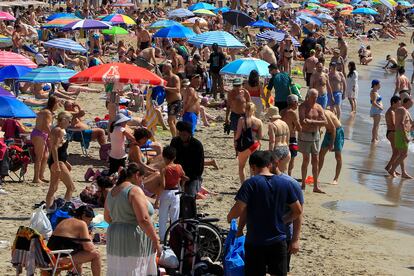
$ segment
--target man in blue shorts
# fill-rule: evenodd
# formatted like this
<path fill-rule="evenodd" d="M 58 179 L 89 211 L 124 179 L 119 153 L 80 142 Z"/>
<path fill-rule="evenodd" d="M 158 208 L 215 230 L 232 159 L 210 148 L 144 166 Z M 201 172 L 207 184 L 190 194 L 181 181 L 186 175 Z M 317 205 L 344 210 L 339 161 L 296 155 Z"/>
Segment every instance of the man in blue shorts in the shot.
<path fill-rule="evenodd" d="M 346 79 L 343 73 L 337 70 L 338 66 L 336 62 L 331 62 L 329 68 L 329 81 L 332 91 L 332 97 L 328 97 L 328 104 L 335 112 L 338 118 L 340 118 L 341 112 L 341 103 L 345 96 L 343 92 L 346 91 L 347 86 L 346 81 Z"/>

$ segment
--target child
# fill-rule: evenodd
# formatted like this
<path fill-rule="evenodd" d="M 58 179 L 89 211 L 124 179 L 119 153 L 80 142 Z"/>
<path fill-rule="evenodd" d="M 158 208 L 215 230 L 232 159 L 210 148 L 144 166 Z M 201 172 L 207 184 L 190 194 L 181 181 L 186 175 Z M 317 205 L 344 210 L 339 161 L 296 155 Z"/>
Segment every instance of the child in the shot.
<path fill-rule="evenodd" d="M 162 188 L 165 190 L 160 194 L 159 199 L 160 204 L 159 207 L 159 233 L 161 241 L 163 241 L 167 227 L 168 219 L 172 223 L 179 219 L 180 196 L 175 193 L 179 191 L 179 183 L 184 184 L 184 182 L 190 180 L 185 174 L 181 166 L 181 165 L 173 163 L 176 157 L 176 149 L 170 146 L 166 146 L 163 150 L 162 154 L 165 163 L 165 167 L 161 170 Z M 155 204 L 159 203 L 158 202 L 158 197 Z"/>

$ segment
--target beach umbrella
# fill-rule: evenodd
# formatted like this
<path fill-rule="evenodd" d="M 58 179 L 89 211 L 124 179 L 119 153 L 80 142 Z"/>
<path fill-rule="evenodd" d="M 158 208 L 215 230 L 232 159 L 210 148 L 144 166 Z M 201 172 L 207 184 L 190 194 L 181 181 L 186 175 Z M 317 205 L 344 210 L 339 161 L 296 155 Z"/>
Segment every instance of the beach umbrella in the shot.
<path fill-rule="evenodd" d="M 46 18 L 46 21 L 50 21 L 60 18 L 64 18 L 71 19 L 69 18 L 76 19 L 81 19 L 74 14 L 72 13 L 55 13 Z"/>
<path fill-rule="evenodd" d="M 322 13 L 318 15 L 317 18 L 322 21 L 325 22 L 333 22 L 335 21 L 333 17 L 327 14 Z"/>
<path fill-rule="evenodd" d="M 275 3 L 271 2 L 267 2 L 263 4 L 258 8 L 262 9 L 275 10 L 277 10 L 280 6 Z"/>
<path fill-rule="evenodd" d="M 276 40 L 274 41 L 279 42 L 283 41 L 286 35 L 286 33 L 282 31 L 277 31 L 267 30 L 256 35 L 257 40 L 258 39 L 267 40 Z M 299 47 L 300 45 L 299 41 L 297 41 L 297 39 L 293 37 L 291 37 L 293 45 L 296 47 Z"/>
<path fill-rule="evenodd" d="M 195 21 L 198 21 L 201 26 L 208 26 L 208 22 L 204 19 L 200 17 L 191 17 L 193 18 L 186 19 L 183 23 L 183 25 L 188 26 L 193 26 L 195 23 Z"/>
<path fill-rule="evenodd" d="M 0 12 L 0 20 L 10 21 L 14 21 L 17 19 L 9 13 L 1 11 Z"/>
<path fill-rule="evenodd" d="M 276 27 L 272 24 L 266 21 L 260 20 L 257 21 L 250 24 L 249 25 L 249 26 L 259 28 L 267 28 L 276 29 Z"/>
<path fill-rule="evenodd" d="M 61 28 L 65 26 L 70 23 L 79 21 L 82 19 L 66 18 L 59 18 L 52 20 L 42 25 L 42 28 L 50 29 L 51 28 Z"/>
<path fill-rule="evenodd" d="M 339 15 L 348 16 L 352 15 L 352 11 L 350 10 L 344 10 L 339 13 L 341 14 Z"/>
<path fill-rule="evenodd" d="M 325 4 L 331 4 L 336 6 L 342 4 L 336 1 L 329 1 Z"/>
<path fill-rule="evenodd" d="M 214 13 L 218 14 L 219 11 L 222 11 L 220 12 L 225 13 L 231 10 L 229 7 L 225 6 L 226 7 L 216 8 L 214 11 Z"/>
<path fill-rule="evenodd" d="M 129 64 L 123 63 L 109 63 L 92 67 L 78 73 L 68 80 L 72 83 L 111 83 L 134 84 L 166 85 L 166 81 L 157 75 L 144 68 Z"/>
<path fill-rule="evenodd" d="M 70 23 L 66 25 L 61 29 L 65 31 L 74 30 L 78 30 L 82 29 L 86 30 L 95 29 L 110 29 L 112 26 L 105 22 L 100 21 L 91 19 L 86 19 Z"/>
<path fill-rule="evenodd" d="M 10 66 L 6 66 L 0 69 L 0 81 L 3 81 L 7 79 L 18 79 L 22 77 L 33 70 L 34 69 L 25 66 L 13 65 L 8 65 Z"/>
<path fill-rule="evenodd" d="M 199 34 L 189 39 L 188 42 L 189 43 L 199 47 L 204 46 L 202 45 L 210 46 L 216 43 L 221 47 L 230 48 L 243 48 L 246 46 L 243 44 L 232 35 L 230 33 L 223 31 L 211 31 L 209 32 L 205 32 L 201 34 Z"/>
<path fill-rule="evenodd" d="M 11 65 L 17 65 L 26 66 L 30 68 L 36 68 L 37 66 L 33 61 L 26 57 L 22 55 L 16 53 L 5 51 L 0 51 L 0 67 Z"/>
<path fill-rule="evenodd" d="M 194 16 L 194 13 L 188 10 L 189 9 L 180 8 L 178 9 L 173 10 L 168 13 L 168 18 L 181 18 Z"/>
<path fill-rule="evenodd" d="M 36 118 L 36 114 L 26 105 L 15 97 L 5 96 L 0 96 L 0 118 L 16 118 L 20 119 L 29 118 Z"/>
<path fill-rule="evenodd" d="M 308 3 L 319 4 L 321 3 L 317 0 L 309 0 Z"/>
<path fill-rule="evenodd" d="M 2 87 L 0 87 L 0 96 L 7 97 L 12 97 L 16 98 L 15 97 L 11 92 L 7 90 Z"/>
<path fill-rule="evenodd" d="M 197 15 L 210 16 L 216 16 L 216 14 L 210 10 L 202 9 L 197 9 L 199 10 L 194 10 L 193 13 Z"/>
<path fill-rule="evenodd" d="M 52 48 L 68 50 L 70 51 L 84 53 L 86 52 L 86 50 L 83 46 L 76 42 L 70 39 L 64 38 L 56 38 L 58 39 L 53 39 L 48 41 L 44 43 L 45 48 Z"/>
<path fill-rule="evenodd" d="M 159 20 L 151 24 L 148 28 L 153 29 L 159 29 L 176 25 L 181 25 L 181 24 L 173 20 Z"/>
<path fill-rule="evenodd" d="M 229 23 L 236 26 L 240 27 L 244 27 L 255 21 L 254 19 L 250 17 L 246 14 L 240 11 L 232 10 L 223 14 L 223 19 Z"/>
<path fill-rule="evenodd" d="M 379 0 L 377 1 L 373 1 L 374 5 L 376 3 L 381 4 L 388 8 L 388 9 L 393 10 L 395 5 L 393 5 L 393 3 L 391 1 L 387 0 Z"/>
<path fill-rule="evenodd" d="M 210 10 L 215 10 L 216 8 L 216 7 L 210 4 L 202 2 L 201 2 L 194 4 L 188 7 L 188 10 L 193 11 L 201 9 Z"/>
<path fill-rule="evenodd" d="M 413 6 L 410 2 L 406 1 L 399 1 L 396 3 L 404 7 L 412 7 Z"/>
<path fill-rule="evenodd" d="M 102 21 L 109 22 L 113 25 L 123 24 L 128 25 L 136 25 L 136 23 L 133 19 L 126 15 L 122 14 L 111 14 L 106 16 L 101 19 Z"/>
<path fill-rule="evenodd" d="M 299 19 L 302 21 L 320 26 L 322 25 L 322 23 L 318 18 L 314 17 L 310 17 L 303 14 L 300 15 L 296 18 Z"/>
<path fill-rule="evenodd" d="M 337 6 L 336 5 L 336 9 L 344 10 L 348 9 L 349 10 L 353 10 L 353 7 L 351 5 L 347 4 L 341 4 Z"/>
<path fill-rule="evenodd" d="M 378 12 L 370 8 L 359 8 L 354 10 L 350 13 L 355 14 L 372 15 L 377 15 L 378 13 Z"/>
<path fill-rule="evenodd" d="M 6 48 L 12 46 L 12 39 L 9 37 L 2 35 L 0 35 L 0 48 Z"/>
<path fill-rule="evenodd" d="M 114 35 L 112 36 L 119 35 L 125 35 L 130 33 L 125 29 L 121 27 L 115 26 L 110 29 L 101 30 L 104 35 Z"/>
<path fill-rule="evenodd" d="M 270 64 L 263 60 L 254 58 L 241 58 L 227 64 L 220 70 L 220 74 L 223 74 L 237 76 L 249 76 L 249 75 L 252 70 L 256 70 L 259 74 L 260 76 L 265 77 L 270 77 L 270 73 L 269 72 L 268 67 Z"/>
<path fill-rule="evenodd" d="M 317 14 L 311 11 L 306 9 L 303 9 L 299 11 L 298 10 L 298 14 L 304 14 L 306 16 L 317 16 Z"/>
<path fill-rule="evenodd" d="M 45 67 L 37 68 L 26 74 L 17 80 L 22 82 L 45 83 L 58 83 L 63 82 L 67 83 L 70 77 L 76 74 L 76 71 L 68 69 L 55 66 L 47 66 Z"/>
<path fill-rule="evenodd" d="M 161 29 L 154 34 L 153 37 L 168 38 L 190 38 L 195 36 L 197 34 L 188 28 L 187 27 L 174 25 L 175 26 L 168 27 Z"/>

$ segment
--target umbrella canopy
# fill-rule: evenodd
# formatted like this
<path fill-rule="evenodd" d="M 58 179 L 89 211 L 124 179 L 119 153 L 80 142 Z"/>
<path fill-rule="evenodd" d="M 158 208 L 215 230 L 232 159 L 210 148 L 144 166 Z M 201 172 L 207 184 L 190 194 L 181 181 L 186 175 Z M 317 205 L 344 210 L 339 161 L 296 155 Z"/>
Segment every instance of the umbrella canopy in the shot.
<path fill-rule="evenodd" d="M 197 9 L 199 10 L 194 10 L 193 13 L 197 15 L 211 16 L 215 16 L 217 15 L 213 12 L 209 10 L 203 9 Z"/>
<path fill-rule="evenodd" d="M 200 17 L 191 17 L 193 18 L 186 19 L 183 23 L 183 25 L 188 26 L 193 26 L 197 20 L 199 22 L 200 26 L 208 26 L 208 22 L 204 19 Z"/>
<path fill-rule="evenodd" d="M 306 16 L 317 16 L 317 14 L 309 10 L 305 9 L 298 11 L 298 13 Z"/>
<path fill-rule="evenodd" d="M 352 15 L 352 11 L 350 10 L 344 10 L 339 13 L 341 14 L 339 15 L 348 16 Z"/>
<path fill-rule="evenodd" d="M 153 36 L 154 37 L 167 38 L 190 38 L 195 36 L 197 34 L 188 28 L 187 27 L 174 25 L 174 26 L 164 28 L 156 32 Z"/>
<path fill-rule="evenodd" d="M 189 7 L 188 6 L 188 10 L 193 11 L 201 9 L 210 10 L 215 10 L 216 8 L 216 7 L 210 4 L 202 2 L 200 2 L 195 4 L 194 4 Z"/>
<path fill-rule="evenodd" d="M 70 39 L 64 38 L 56 38 L 58 39 L 53 39 L 48 41 L 44 43 L 45 48 L 54 48 L 67 50 L 75 52 L 85 53 L 87 51 L 86 50 L 83 46 L 76 42 Z"/>
<path fill-rule="evenodd" d="M 219 10 L 220 11 L 223 13 L 227 12 L 231 10 L 229 7 L 225 6 L 226 7 L 216 8 L 214 11 L 214 13 L 218 14 Z"/>
<path fill-rule="evenodd" d="M 203 45 L 211 46 L 215 43 L 217 43 L 219 47 L 232 48 L 243 48 L 246 46 L 243 44 L 232 35 L 230 33 L 223 31 L 211 31 L 209 32 L 205 32 L 201 34 L 199 34 L 189 39 L 188 42 L 194 45 L 199 47 Z"/>
<path fill-rule="evenodd" d="M 322 13 L 318 15 L 317 18 L 322 21 L 325 22 L 333 22 L 335 21 L 333 17 L 327 14 Z"/>
<path fill-rule="evenodd" d="M 413 6 L 410 2 L 406 1 L 399 1 L 396 3 L 404 7 L 412 7 Z"/>
<path fill-rule="evenodd" d="M 126 29 L 125 29 L 121 27 L 115 26 L 110 29 L 106 29 L 101 32 L 105 35 L 125 35 L 129 33 Z"/>
<path fill-rule="evenodd" d="M 281 9 L 285 10 L 288 9 L 297 9 L 301 7 L 301 5 L 297 3 L 286 3 L 285 5 L 281 5 L 282 7 Z"/>
<path fill-rule="evenodd" d="M 6 79 L 18 79 L 22 77 L 28 73 L 32 71 L 32 69 L 28 67 L 24 66 L 12 65 L 8 65 L 10 66 L 6 66 L 1 69 L 0 70 L 0 81 L 4 81 Z"/>
<path fill-rule="evenodd" d="M 85 19 L 79 21 L 70 23 L 64 26 L 62 29 L 67 31 L 72 30 L 86 29 L 84 30 L 92 29 L 110 29 L 112 26 L 105 22 L 100 21 L 91 19 Z"/>
<path fill-rule="evenodd" d="M 317 0 L 309 0 L 308 3 L 319 4 L 321 3 Z"/>
<path fill-rule="evenodd" d="M 370 8 L 359 8 L 354 10 L 353 9 L 352 14 L 361 14 L 370 15 L 374 15 L 378 14 L 378 12 Z"/>
<path fill-rule="evenodd" d="M 36 118 L 36 114 L 26 105 L 22 102 L 14 97 L 4 96 L 0 96 L 0 118 Z"/>
<path fill-rule="evenodd" d="M 272 24 L 266 21 L 261 20 L 257 20 L 259 21 L 254 22 L 248 25 L 252 26 L 250 27 L 263 28 L 267 28 L 276 29 L 276 27 Z"/>
<path fill-rule="evenodd" d="M 236 26 L 242 27 L 246 26 L 255 21 L 254 19 L 250 17 L 246 14 L 242 12 L 234 10 L 232 10 L 223 14 L 223 19 L 227 21 L 229 23 Z"/>
<path fill-rule="evenodd" d="M 181 18 L 194 16 L 194 13 L 188 10 L 189 9 L 179 8 L 181 9 L 176 9 L 169 12 L 168 14 L 168 18 Z"/>
<path fill-rule="evenodd" d="M 80 21 L 80 19 L 70 18 L 59 18 L 52 20 L 42 25 L 42 28 L 61 28 L 65 26 L 70 23 Z"/>
<path fill-rule="evenodd" d="M 275 3 L 271 2 L 267 2 L 263 4 L 258 8 L 262 9 L 277 10 L 280 6 Z"/>
<path fill-rule="evenodd" d="M 121 24 L 132 25 L 136 25 L 136 23 L 133 19 L 126 15 L 122 14 L 111 14 L 106 16 L 101 19 L 102 21 L 109 22 L 113 25 Z"/>
<path fill-rule="evenodd" d="M 36 68 L 37 66 L 34 62 L 24 56 L 12 52 L 4 51 L 0 51 L 0 67 L 11 65 L 18 65 L 25 66 L 31 68 Z"/>
<path fill-rule="evenodd" d="M 15 99 L 15 97 L 11 92 L 7 90 L 2 87 L 0 87 L 0 96 L 10 97 L 14 97 Z"/>
<path fill-rule="evenodd" d="M 390 1 L 386 0 L 377 0 L 379 1 L 374 1 L 374 3 L 380 3 L 382 4 L 389 9 L 392 10 L 394 9 L 394 6 Z"/>
<path fill-rule="evenodd" d="M 2 35 L 0 35 L 0 48 L 6 48 L 12 46 L 12 39 L 9 37 Z"/>
<path fill-rule="evenodd" d="M 322 22 L 316 17 L 310 17 L 303 14 L 302 14 L 296 18 L 299 19 L 302 21 L 303 21 L 320 26 L 322 25 Z"/>
<path fill-rule="evenodd" d="M 173 20 L 159 20 L 151 24 L 148 28 L 153 29 L 159 29 L 176 25 L 181 25 L 181 24 Z"/>
<path fill-rule="evenodd" d="M 55 13 L 46 18 L 46 21 L 51 21 L 55 19 L 61 18 L 65 18 L 70 19 L 70 18 L 75 19 L 81 19 L 79 18 L 74 14 L 72 13 Z"/>
<path fill-rule="evenodd" d="M 166 85 L 166 81 L 157 75 L 151 72 L 144 68 L 129 64 L 121 63 L 110 63 L 96 66 L 89 68 L 71 77 L 69 81 L 72 83 L 109 83 L 138 84 Z"/>
<path fill-rule="evenodd" d="M 275 31 L 270 30 L 263 32 L 256 35 L 257 40 L 258 39 L 267 40 L 274 40 L 278 42 L 279 42 L 283 41 L 286 35 L 286 33 L 282 31 Z M 296 47 L 300 47 L 300 43 L 293 37 L 291 37 L 293 45 Z"/>
<path fill-rule="evenodd" d="M 17 20 L 16 19 L 15 17 L 10 14 L 6 12 L 0 11 L 0 20 L 13 21 Z"/>
<path fill-rule="evenodd" d="M 268 68 L 270 64 L 263 60 L 258 59 L 254 58 L 242 58 L 231 62 L 226 65 L 220 70 L 220 74 L 225 74 L 237 76 L 249 76 L 249 75 L 252 70 L 256 70 L 259 74 L 260 76 L 265 77 L 269 77 L 270 75 Z"/>
<path fill-rule="evenodd" d="M 22 77 L 18 80 L 24 82 L 45 83 L 51 83 L 68 82 L 69 78 L 76 74 L 76 71 L 68 69 L 55 66 L 47 66 L 45 67 L 37 68 L 26 74 Z"/>

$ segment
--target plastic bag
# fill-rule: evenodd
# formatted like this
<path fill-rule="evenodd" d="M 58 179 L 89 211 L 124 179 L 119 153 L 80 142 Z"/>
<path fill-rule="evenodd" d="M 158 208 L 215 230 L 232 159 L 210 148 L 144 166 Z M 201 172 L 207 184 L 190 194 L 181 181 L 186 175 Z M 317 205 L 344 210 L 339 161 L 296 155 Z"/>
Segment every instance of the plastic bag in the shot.
<path fill-rule="evenodd" d="M 50 222 L 46 215 L 46 213 L 44 210 L 44 205 L 41 205 L 40 207 L 36 209 L 34 213 L 32 215 L 30 221 L 30 225 L 29 227 L 36 230 L 47 240 L 52 234 L 53 230 Z"/>
<path fill-rule="evenodd" d="M 176 256 L 172 249 L 168 247 L 163 247 L 163 250 L 159 259 L 158 264 L 166 268 L 178 268 L 179 264 L 178 258 Z"/>
<path fill-rule="evenodd" d="M 245 238 L 244 236 L 236 237 L 237 229 L 237 222 L 233 218 L 231 225 L 229 233 L 227 238 L 225 242 L 225 248 L 224 271 L 224 276 L 244 276 L 244 248 Z"/>

